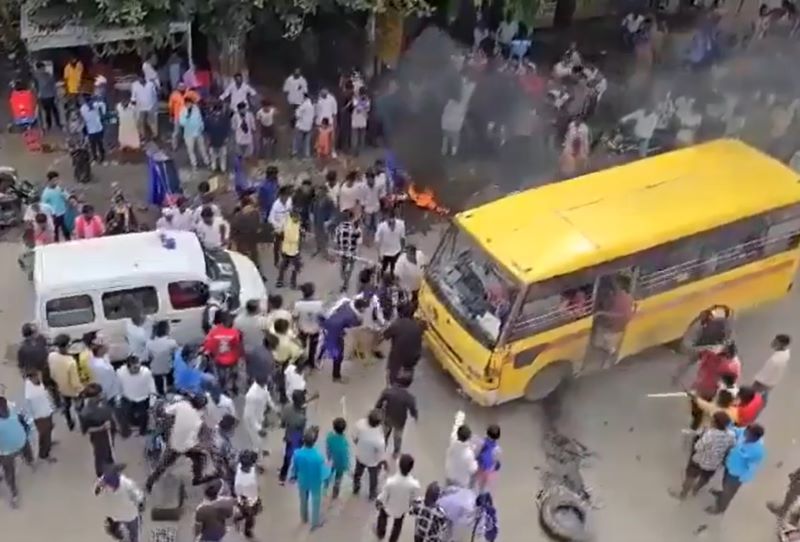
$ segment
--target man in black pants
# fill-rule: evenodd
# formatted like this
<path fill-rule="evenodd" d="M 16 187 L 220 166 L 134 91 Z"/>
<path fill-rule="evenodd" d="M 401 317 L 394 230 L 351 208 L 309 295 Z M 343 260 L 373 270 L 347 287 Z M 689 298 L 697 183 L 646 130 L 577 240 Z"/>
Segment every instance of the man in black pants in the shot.
<path fill-rule="evenodd" d="M 181 455 L 188 457 L 192 463 L 193 485 L 199 485 L 209 481 L 209 477 L 203 478 L 203 471 L 205 460 L 205 452 L 201 446 L 201 431 L 205 426 L 201 415 L 207 401 L 204 395 L 192 396 L 188 401 L 180 401 L 166 407 L 164 412 L 173 417 L 168 446 L 159 461 L 147 479 L 145 486 L 147 493 L 151 492 L 154 484 Z"/>
<path fill-rule="evenodd" d="M 53 74 L 47 71 L 43 62 L 37 62 L 33 75 L 35 82 L 38 100 L 45 126 L 49 131 L 54 125 L 61 129 L 61 124 L 59 112 L 56 103 L 56 81 Z"/>

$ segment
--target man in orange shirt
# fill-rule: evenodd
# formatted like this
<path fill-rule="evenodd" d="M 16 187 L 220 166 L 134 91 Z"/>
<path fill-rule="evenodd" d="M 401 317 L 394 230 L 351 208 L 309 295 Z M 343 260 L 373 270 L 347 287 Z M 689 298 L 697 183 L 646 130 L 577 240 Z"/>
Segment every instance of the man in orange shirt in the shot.
<path fill-rule="evenodd" d="M 199 104 L 200 98 L 199 94 L 193 90 L 187 88 L 185 84 L 181 82 L 177 86 L 175 90 L 170 95 L 168 105 L 169 114 L 173 124 L 172 143 L 173 149 L 177 149 L 179 139 L 180 129 L 179 121 L 181 113 L 186 104 L 186 101 L 189 100 L 196 104 Z"/>

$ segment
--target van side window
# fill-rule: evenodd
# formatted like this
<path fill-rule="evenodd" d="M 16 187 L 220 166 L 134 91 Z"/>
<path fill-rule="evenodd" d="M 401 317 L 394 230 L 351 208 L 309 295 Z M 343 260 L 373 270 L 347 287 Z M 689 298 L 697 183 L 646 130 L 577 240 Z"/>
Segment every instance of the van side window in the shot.
<path fill-rule="evenodd" d="M 66 297 L 53 299 L 46 302 L 45 309 L 46 319 L 49 327 L 54 328 L 67 327 L 92 323 L 95 319 L 95 313 L 92 298 L 88 295 L 77 295 Z"/>
<path fill-rule="evenodd" d="M 198 281 L 180 281 L 168 283 L 168 292 L 171 306 L 176 310 L 196 308 L 205 306 L 209 297 L 209 288 L 205 283 Z"/>
<path fill-rule="evenodd" d="M 102 299 L 103 311 L 106 319 L 111 320 L 117 320 L 131 317 L 140 309 L 144 315 L 157 313 L 159 308 L 158 296 L 155 287 L 142 287 L 136 288 L 107 292 L 102 295 Z"/>

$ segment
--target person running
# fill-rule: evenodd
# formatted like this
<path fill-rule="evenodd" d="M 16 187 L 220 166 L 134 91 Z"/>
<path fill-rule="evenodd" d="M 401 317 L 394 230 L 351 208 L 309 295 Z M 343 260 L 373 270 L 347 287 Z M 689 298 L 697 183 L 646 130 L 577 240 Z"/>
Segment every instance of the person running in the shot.
<path fill-rule="evenodd" d="M 306 404 L 306 393 L 303 391 L 296 391 L 291 398 L 291 404 L 285 406 L 281 414 L 281 421 L 284 428 L 284 453 L 283 462 L 279 474 L 279 484 L 284 485 L 289 472 L 294 452 L 300 447 L 302 443 L 307 421 Z"/>
<path fill-rule="evenodd" d="M 396 212 L 394 208 L 390 208 L 387 212 L 386 218 L 378 224 L 377 231 L 375 235 L 375 243 L 377 247 L 381 264 L 381 274 L 388 272 L 394 275 L 396 263 L 402 252 L 406 237 L 406 230 L 404 221 L 400 219 L 396 218 Z"/>
<path fill-rule="evenodd" d="M 243 522 L 243 533 L 245 537 L 249 539 L 253 538 L 253 530 L 255 526 L 256 516 L 261 512 L 262 508 L 261 501 L 259 495 L 257 475 L 257 467 L 258 453 L 251 450 L 245 450 L 240 454 L 239 463 L 235 475 L 234 492 L 238 499 L 238 506 Z"/>
<path fill-rule="evenodd" d="M 234 396 L 238 395 L 237 372 L 238 361 L 242 358 L 242 351 L 241 333 L 233 327 L 233 317 L 228 313 L 221 313 L 215 318 L 218 322 L 209 332 L 203 342 L 203 350 L 213 361 L 219 385 L 223 392 L 229 392 Z"/>
<path fill-rule="evenodd" d="M 712 417 L 712 425 L 701 433 L 694 443 L 692 453 L 685 471 L 684 478 L 680 491 L 668 490 L 670 495 L 680 500 L 684 500 L 690 493 L 695 497 L 699 492 L 710 480 L 725 461 L 726 456 L 736 442 L 736 437 L 732 429 L 730 417 L 723 411 L 716 411 Z"/>
<path fill-rule="evenodd" d="M 312 427 L 305 431 L 302 437 L 302 447 L 294 451 L 292 458 L 292 479 L 296 480 L 299 493 L 301 521 L 305 524 L 310 522 L 312 531 L 322 526 L 321 509 L 321 504 L 323 487 L 328 474 L 328 470 L 323 456 L 315 446 L 318 436 L 318 427 Z M 310 518 L 309 515 L 309 500 L 310 502 Z"/>
<path fill-rule="evenodd" d="M 764 461 L 766 454 L 764 442 L 764 428 L 757 423 L 746 427 L 733 429 L 736 437 L 735 443 L 725 459 L 725 469 L 721 491 L 712 491 L 716 499 L 715 504 L 706 508 L 706 512 L 716 515 L 723 514 L 727 509 L 730 503 L 743 484 L 750 482 L 754 478 Z"/>
<path fill-rule="evenodd" d="M 445 542 L 445 538 L 449 529 L 449 523 L 445 512 L 438 503 L 439 498 L 441 494 L 441 488 L 437 482 L 431 482 L 426 489 L 424 499 L 419 499 L 414 502 L 409 513 L 410 515 L 415 517 L 414 542 Z"/>
<path fill-rule="evenodd" d="M 203 474 L 205 455 L 201 447 L 201 433 L 204 426 L 202 414 L 207 398 L 203 395 L 195 395 L 186 400 L 176 402 L 165 407 L 165 413 L 173 419 L 167 447 L 157 464 L 146 480 L 145 487 L 146 491 L 150 493 L 155 483 L 180 456 L 185 456 L 189 458 L 192 464 L 193 485 L 199 485 L 205 482 Z"/>
<path fill-rule="evenodd" d="M 408 454 L 403 454 L 400 458 L 398 464 L 398 471 L 387 479 L 382 490 L 377 499 L 378 515 L 376 529 L 376 535 L 379 540 L 385 539 L 388 521 L 392 518 L 392 526 L 388 542 L 397 542 L 401 533 L 405 515 L 409 513 L 415 501 L 419 498 L 420 484 L 411 474 L 414 464 L 414 458 Z"/>
<path fill-rule="evenodd" d="M 409 391 L 411 380 L 407 377 L 399 377 L 382 392 L 374 408 L 383 412 L 384 428 L 384 437 L 388 446 L 389 435 L 393 435 L 393 457 L 397 458 L 400 454 L 404 429 L 409 415 L 418 421 L 418 413 L 416 399 Z"/>
<path fill-rule="evenodd" d="M 369 483 L 368 500 L 375 500 L 378 495 L 378 480 L 380 468 L 384 460 L 384 455 L 386 447 L 386 442 L 383 429 L 381 428 L 382 418 L 380 410 L 374 409 L 367 416 L 356 423 L 353 439 L 355 447 L 355 467 L 353 475 L 353 494 L 358 496 L 361 486 L 361 480 L 366 469 L 368 473 Z"/>
<path fill-rule="evenodd" d="M 308 282 L 301 285 L 300 288 L 302 299 L 295 302 L 293 314 L 298 330 L 298 337 L 302 346 L 306 349 L 306 363 L 308 367 L 312 369 L 316 367 L 316 362 L 318 350 L 321 327 L 321 322 L 323 318 L 323 302 L 315 297 L 315 287 L 313 283 Z"/>
<path fill-rule="evenodd" d="M 267 435 L 267 428 L 265 424 L 266 413 L 270 410 L 277 413 L 279 409 L 272 399 L 271 393 L 264 375 L 257 375 L 254 381 L 245 395 L 245 402 L 242 417 L 248 443 L 247 448 L 255 452 L 259 457 L 268 455 L 264 442 Z M 257 470 L 263 470 L 259 465 Z"/>
<path fill-rule="evenodd" d="M 82 433 L 88 434 L 93 452 L 95 473 L 97 477 L 101 477 L 108 467 L 115 463 L 114 454 L 114 437 L 116 433 L 116 428 L 113 411 L 104 397 L 102 387 L 96 383 L 89 383 L 84 391 L 85 404 L 79 416 Z"/>
<path fill-rule="evenodd" d="M 350 446 L 346 434 L 347 423 L 345 419 L 341 417 L 336 417 L 332 423 L 332 430 L 326 435 L 326 456 L 331 468 L 331 477 L 333 481 L 331 497 L 336 500 L 340 494 L 341 484 L 343 477 L 350 469 Z"/>
<path fill-rule="evenodd" d="M 11 506 L 16 509 L 19 504 L 18 487 L 16 481 L 16 458 L 21 455 L 28 465 L 33 465 L 33 456 L 28 437 L 30 429 L 22 413 L 4 396 L 0 395 L 0 468 L 11 493 Z"/>
<path fill-rule="evenodd" d="M 123 474 L 124 465 L 110 465 L 98 479 L 94 488 L 94 494 L 104 499 L 107 504 L 108 515 L 106 519 L 106 529 L 115 539 L 136 542 L 140 542 L 141 520 L 141 513 L 144 507 L 144 495 L 135 482 Z M 123 538 L 126 534 L 127 538 Z"/>
<path fill-rule="evenodd" d="M 30 419 L 32 419 L 38 435 L 38 458 L 46 462 L 55 463 L 56 459 L 50 456 L 52 446 L 53 416 L 54 410 L 51 396 L 42 381 L 41 373 L 34 371 L 26 375 L 24 386 L 25 409 Z"/>

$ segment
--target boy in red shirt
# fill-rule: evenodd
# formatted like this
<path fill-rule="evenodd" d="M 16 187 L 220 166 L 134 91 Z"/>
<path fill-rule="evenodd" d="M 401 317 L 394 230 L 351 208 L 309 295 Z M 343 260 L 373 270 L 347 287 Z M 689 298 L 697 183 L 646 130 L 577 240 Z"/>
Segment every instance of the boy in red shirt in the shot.
<path fill-rule="evenodd" d="M 215 317 L 215 324 L 208 333 L 203 343 L 203 350 L 213 360 L 216 371 L 219 387 L 224 391 L 230 390 L 232 395 L 238 395 L 237 376 L 237 369 L 238 363 L 242 356 L 242 343 L 240 331 L 233 327 L 233 316 L 220 310 Z"/>
<path fill-rule="evenodd" d="M 763 408 L 764 404 L 763 396 L 759 393 L 749 386 L 742 386 L 739 390 L 738 399 L 736 404 L 737 412 L 737 425 L 741 427 L 745 427 L 755 422 L 758 416 Z"/>

